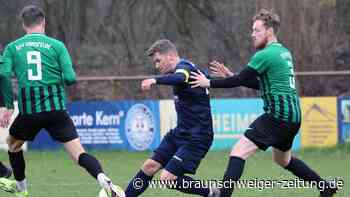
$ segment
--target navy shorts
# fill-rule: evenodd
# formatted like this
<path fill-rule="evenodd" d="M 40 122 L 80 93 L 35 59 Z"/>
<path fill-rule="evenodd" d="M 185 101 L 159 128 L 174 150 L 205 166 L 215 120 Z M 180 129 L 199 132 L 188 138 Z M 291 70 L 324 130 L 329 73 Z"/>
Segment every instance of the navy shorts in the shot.
<path fill-rule="evenodd" d="M 277 119 L 271 115 L 265 113 L 257 118 L 248 128 L 244 135 L 261 149 L 265 151 L 270 146 L 284 152 L 290 150 L 292 146 L 294 138 L 298 132 L 300 127 L 300 123 L 290 123 L 282 121 Z"/>
<path fill-rule="evenodd" d="M 23 115 L 19 114 L 15 119 L 13 123 L 10 128 L 10 135 L 17 139 L 25 141 L 33 141 L 35 137 L 40 131 L 42 129 L 46 129 L 52 138 L 57 141 L 63 143 L 70 141 L 79 137 L 73 122 L 66 111 L 51 111 L 49 112 L 43 112 Z"/>
<path fill-rule="evenodd" d="M 164 168 L 173 174 L 177 176 L 181 176 L 185 174 L 195 174 L 196 171 L 201 161 L 205 156 L 209 150 L 213 140 L 213 132 L 201 132 L 201 135 L 196 134 L 196 135 L 191 134 L 189 131 L 185 132 L 176 132 L 176 128 L 167 133 L 164 137 L 159 146 L 155 151 L 151 159 L 156 161 L 160 163 Z"/>

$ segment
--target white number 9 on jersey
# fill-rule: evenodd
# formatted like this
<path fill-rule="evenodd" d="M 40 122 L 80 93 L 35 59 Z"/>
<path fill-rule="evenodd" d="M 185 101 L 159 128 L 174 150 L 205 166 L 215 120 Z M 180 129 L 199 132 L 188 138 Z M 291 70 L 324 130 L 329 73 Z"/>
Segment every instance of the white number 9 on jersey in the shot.
<path fill-rule="evenodd" d="M 32 80 L 33 81 L 38 80 L 42 80 L 42 67 L 41 56 L 40 52 L 36 51 L 28 51 L 27 54 L 27 64 L 35 64 L 36 66 L 35 68 L 36 72 L 36 76 L 34 73 L 34 69 L 29 68 L 28 71 L 28 80 Z"/>

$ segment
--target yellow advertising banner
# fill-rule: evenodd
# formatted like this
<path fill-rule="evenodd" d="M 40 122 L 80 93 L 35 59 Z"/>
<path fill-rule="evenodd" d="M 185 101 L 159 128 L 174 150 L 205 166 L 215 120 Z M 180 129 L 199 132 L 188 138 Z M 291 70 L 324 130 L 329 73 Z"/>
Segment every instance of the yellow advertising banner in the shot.
<path fill-rule="evenodd" d="M 338 140 L 337 113 L 337 97 L 305 97 L 301 99 L 302 116 L 301 133 L 301 143 L 302 147 L 325 147 L 332 146 L 336 145 Z"/>

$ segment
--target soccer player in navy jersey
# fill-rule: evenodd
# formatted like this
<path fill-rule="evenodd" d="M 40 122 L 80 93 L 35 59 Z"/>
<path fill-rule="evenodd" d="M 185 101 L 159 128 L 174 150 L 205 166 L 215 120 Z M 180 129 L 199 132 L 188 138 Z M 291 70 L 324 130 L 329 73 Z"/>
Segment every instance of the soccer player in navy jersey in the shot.
<path fill-rule="evenodd" d="M 153 85 L 168 85 L 173 87 L 175 105 L 177 116 L 177 126 L 166 134 L 158 148 L 154 152 L 153 156 L 145 161 L 142 167 L 129 184 L 125 192 L 127 197 L 133 197 L 138 196 L 146 190 L 153 177 L 159 170 L 163 169 L 160 178 L 163 182 L 171 182 L 177 185 L 170 187 L 182 192 L 204 196 L 218 196 L 220 191 L 213 187 L 195 188 L 193 185 L 186 188 L 182 187 L 184 182 L 191 183 L 195 183 L 195 180 L 184 174 L 195 174 L 196 170 L 212 144 L 213 138 L 213 131 L 210 104 L 210 99 L 208 89 L 204 88 L 192 88 L 189 84 L 189 77 L 191 72 L 198 72 L 197 66 L 190 61 L 180 58 L 174 44 L 170 40 L 163 39 L 157 41 L 148 49 L 147 54 L 160 72 L 165 75 L 143 80 L 141 86 L 141 90 L 150 90 Z M 135 181 L 142 181 L 142 187 L 135 188 Z"/>

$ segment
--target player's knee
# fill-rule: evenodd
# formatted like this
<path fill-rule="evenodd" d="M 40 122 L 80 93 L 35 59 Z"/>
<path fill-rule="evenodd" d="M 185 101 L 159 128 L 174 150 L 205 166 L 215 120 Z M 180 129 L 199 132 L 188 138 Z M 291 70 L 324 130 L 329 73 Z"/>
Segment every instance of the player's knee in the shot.
<path fill-rule="evenodd" d="M 231 151 L 230 156 L 233 156 L 238 157 L 244 160 L 246 160 L 257 151 L 258 148 L 252 141 L 245 137 L 242 137 L 235 145 Z"/>
<path fill-rule="evenodd" d="M 151 159 L 149 159 L 145 161 L 142 167 L 143 172 L 150 176 L 151 176 L 158 172 L 161 168 L 161 164 Z"/>
<path fill-rule="evenodd" d="M 290 161 L 290 159 L 288 158 L 282 158 L 274 156 L 273 157 L 274 162 L 281 166 L 282 167 L 284 167 L 288 165 Z"/>
<path fill-rule="evenodd" d="M 81 144 L 79 140 L 80 139 L 76 139 L 63 143 L 63 145 L 69 155 L 73 161 L 77 162 L 78 163 L 80 155 L 81 155 L 86 152 L 85 151 L 85 150 Z"/>
<path fill-rule="evenodd" d="M 11 137 L 8 137 L 6 141 L 8 146 L 9 152 L 19 152 L 21 150 L 22 146 L 23 143 L 22 143 L 19 141 L 10 136 Z"/>

